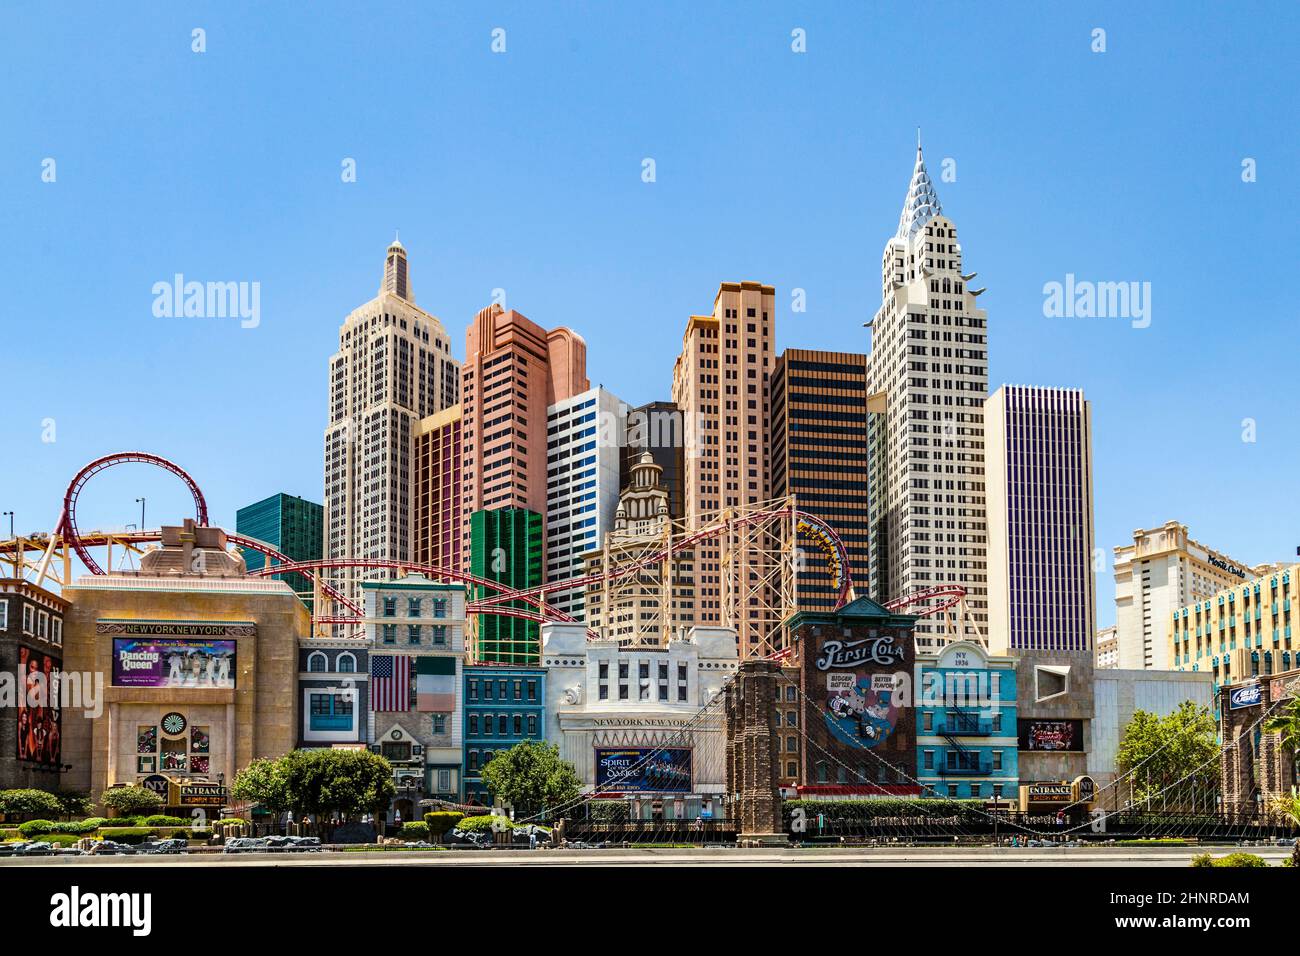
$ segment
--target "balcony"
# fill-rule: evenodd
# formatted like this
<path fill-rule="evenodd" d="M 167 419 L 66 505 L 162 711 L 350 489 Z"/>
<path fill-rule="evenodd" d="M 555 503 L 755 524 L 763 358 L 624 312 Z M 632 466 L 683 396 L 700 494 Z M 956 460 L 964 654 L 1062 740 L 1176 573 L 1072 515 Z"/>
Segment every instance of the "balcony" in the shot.
<path fill-rule="evenodd" d="M 949 737 L 983 737 L 990 736 L 996 733 L 992 719 L 962 714 L 949 714 L 939 717 L 935 724 L 934 733 L 940 736 Z"/>
<path fill-rule="evenodd" d="M 941 764 L 938 771 L 941 776 L 986 776 L 992 773 L 992 761 L 988 758 L 973 754 L 950 754 L 949 757 L 958 759 L 949 759 Z"/>

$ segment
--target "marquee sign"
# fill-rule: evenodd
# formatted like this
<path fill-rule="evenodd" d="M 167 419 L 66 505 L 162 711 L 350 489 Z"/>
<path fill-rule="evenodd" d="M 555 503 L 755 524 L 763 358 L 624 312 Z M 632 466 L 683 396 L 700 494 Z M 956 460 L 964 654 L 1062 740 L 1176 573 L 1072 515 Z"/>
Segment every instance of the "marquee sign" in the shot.
<path fill-rule="evenodd" d="M 224 806 L 228 798 L 228 790 L 223 784 L 201 783 L 184 783 L 179 786 L 179 806 L 191 806 L 216 807 Z"/>
<path fill-rule="evenodd" d="M 817 669 L 824 671 L 834 668 L 854 669 L 867 665 L 887 666 L 901 664 L 905 655 L 904 649 L 896 640 L 892 633 L 859 640 L 848 640 L 828 639 L 822 643 L 816 662 Z"/>

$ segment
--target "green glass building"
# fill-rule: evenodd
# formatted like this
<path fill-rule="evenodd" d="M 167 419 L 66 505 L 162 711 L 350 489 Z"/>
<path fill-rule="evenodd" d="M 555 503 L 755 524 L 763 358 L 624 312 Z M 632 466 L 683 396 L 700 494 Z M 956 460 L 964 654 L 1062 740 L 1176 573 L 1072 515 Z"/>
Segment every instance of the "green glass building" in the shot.
<path fill-rule="evenodd" d="M 471 547 L 469 572 L 473 575 L 500 583 L 507 589 L 519 589 L 540 586 L 543 582 L 543 516 L 523 508 L 510 507 L 473 512 L 470 517 Z M 540 658 L 540 628 L 537 622 L 507 616 L 483 614 L 478 616 L 476 663 L 536 665 Z M 501 592 L 476 587 L 476 598 L 488 597 Z M 510 606 L 529 607 L 526 602 L 511 602 Z"/>
<path fill-rule="evenodd" d="M 236 532 L 266 542 L 293 560 L 315 560 L 321 558 L 323 550 L 323 506 L 296 496 L 280 493 L 240 509 L 236 512 Z M 308 609 L 312 611 L 312 583 L 305 575 L 291 573 L 273 576 L 288 583 L 302 598 Z M 245 550 L 243 554 L 249 571 L 264 567 L 267 558 L 258 552 Z"/>

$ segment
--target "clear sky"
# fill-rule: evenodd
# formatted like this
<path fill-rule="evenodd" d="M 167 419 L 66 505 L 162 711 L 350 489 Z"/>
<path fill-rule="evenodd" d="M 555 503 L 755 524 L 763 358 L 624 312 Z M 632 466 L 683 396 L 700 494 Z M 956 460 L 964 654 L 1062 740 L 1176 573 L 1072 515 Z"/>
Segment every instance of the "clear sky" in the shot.
<path fill-rule="evenodd" d="M 107 452 L 143 448 L 176 460 L 205 488 L 215 521 L 233 527 L 235 509 L 279 490 L 320 500 L 328 366 L 342 318 L 377 292 L 385 246 L 400 228 L 418 304 L 442 318 L 460 358 L 469 319 L 502 287 L 510 305 L 547 327 L 567 323 L 587 339 L 590 377 L 631 403 L 667 398 L 686 316 L 709 311 L 719 281 L 754 278 L 777 286 L 777 345 L 866 351 L 866 322 L 880 304 L 880 252 L 896 226 L 920 128 L 944 209 L 960 227 L 965 265 L 986 288 L 991 382 L 1083 387 L 1093 403 L 1097 543 L 1108 550 L 1140 527 L 1181 519 L 1197 538 L 1247 563 L 1289 558 L 1300 541 L 1294 480 L 1300 435 L 1295 409 L 1298 220 L 1297 5 L 1162 4 L 590 3 L 248 3 L 0 4 L 0 140 L 4 409 L 0 419 L 0 510 L 15 510 L 19 532 L 51 529 L 65 484 L 82 463 Z M 181 519 L 190 507 L 175 478 L 129 465 L 87 485 L 79 512 L 83 529 L 139 522 L 137 496 L 148 498 L 147 525 Z M 261 283 L 260 325 L 242 329 L 237 319 L 155 317 L 152 287 L 179 273 L 188 279 Z M 1151 320 L 1044 317 L 1044 284 L 1070 275 L 1094 281 L 1151 283 Z M 1109 562 L 1098 580 L 1099 620 L 1114 620 Z M 806 289 L 807 312 L 791 312 L 791 289 Z M 194 28 L 206 30 L 206 52 L 192 52 Z M 655 160 L 656 182 L 642 182 L 643 159 Z M 492 52 L 493 29 L 505 30 L 505 53 Z M 805 30 L 806 53 L 793 52 L 793 30 Z M 356 161 L 356 182 L 341 181 L 346 158 Z"/>

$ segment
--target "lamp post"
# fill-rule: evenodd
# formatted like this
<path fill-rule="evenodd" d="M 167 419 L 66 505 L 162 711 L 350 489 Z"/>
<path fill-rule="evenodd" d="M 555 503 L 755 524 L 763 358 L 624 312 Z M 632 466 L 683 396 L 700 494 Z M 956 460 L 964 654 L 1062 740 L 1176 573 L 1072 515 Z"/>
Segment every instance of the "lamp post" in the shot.
<path fill-rule="evenodd" d="M 9 538 L 11 541 L 14 537 L 14 511 L 4 511 L 3 516 L 9 517 Z"/>
<path fill-rule="evenodd" d="M 138 497 L 135 501 L 141 505 L 141 517 L 139 529 L 142 533 L 145 526 L 145 509 L 146 497 Z"/>

